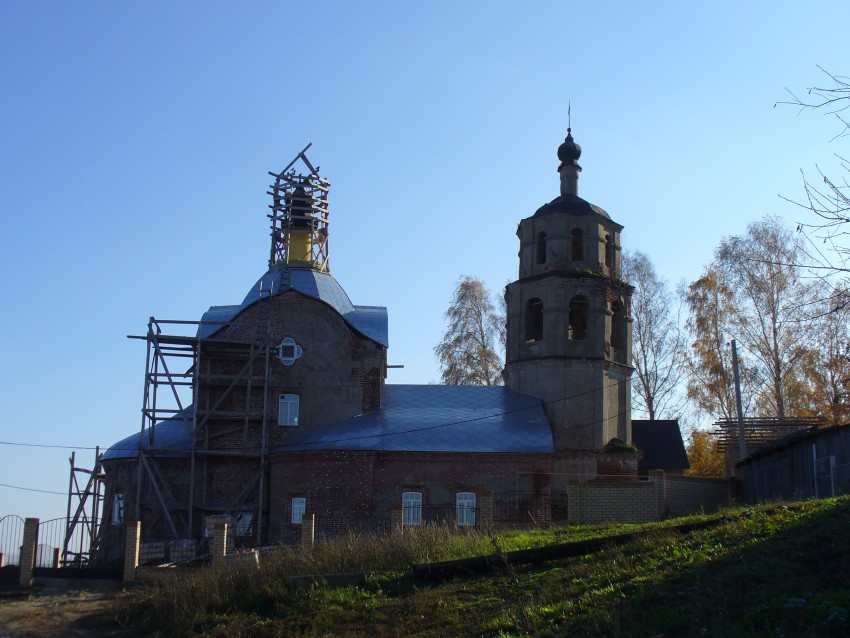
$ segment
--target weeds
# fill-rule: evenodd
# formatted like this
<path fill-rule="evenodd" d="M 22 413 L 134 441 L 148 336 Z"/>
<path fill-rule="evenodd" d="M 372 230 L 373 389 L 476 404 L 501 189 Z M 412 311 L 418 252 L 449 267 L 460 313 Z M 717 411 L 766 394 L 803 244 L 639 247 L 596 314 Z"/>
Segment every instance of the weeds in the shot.
<path fill-rule="evenodd" d="M 554 636 L 840 636 L 850 635 L 850 562 L 846 542 L 850 525 L 850 500 L 846 498 L 730 510 L 716 516 L 723 524 L 681 535 L 666 525 L 573 527 L 505 533 L 473 533 L 428 526 L 391 537 L 356 535 L 317 543 L 312 549 L 282 550 L 264 556 L 260 569 L 196 570 L 164 584 L 123 593 L 105 618 L 119 618 L 128 634 L 162 636 L 381 636 L 413 635 Z M 517 549 L 618 534 L 640 529 L 648 532 L 628 543 L 583 556 L 526 568 L 508 564 L 503 571 L 429 586 L 415 585 L 409 567 L 415 563 L 508 552 Z M 365 586 L 292 588 L 287 581 L 289 575 L 352 572 L 369 573 Z"/>

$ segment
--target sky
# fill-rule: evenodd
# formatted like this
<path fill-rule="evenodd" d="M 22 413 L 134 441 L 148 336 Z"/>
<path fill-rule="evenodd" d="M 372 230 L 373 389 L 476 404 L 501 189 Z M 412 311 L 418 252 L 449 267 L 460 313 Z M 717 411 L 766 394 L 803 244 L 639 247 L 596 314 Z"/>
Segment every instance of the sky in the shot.
<path fill-rule="evenodd" d="M 0 423 L 0 513 L 52 518 L 65 515 L 70 453 L 76 448 L 78 466 L 91 467 L 96 446 L 106 447 L 140 428 L 145 358 L 144 343 L 126 336 L 144 334 L 148 318 L 197 320 L 210 305 L 238 304 L 268 266 L 268 171 L 279 171 L 310 142 L 309 157 L 331 183 L 330 266 L 354 304 L 387 306 L 390 344 L 390 383 L 430 383 L 440 379 L 433 349 L 445 328 L 443 314 L 460 276 L 477 275 L 495 292 L 517 276 L 517 222 L 559 194 L 556 151 L 566 132 L 568 103 L 573 135 L 583 150 L 579 193 L 624 226 L 623 247 L 647 253 L 671 287 L 699 276 L 722 237 L 743 233 L 748 223 L 774 213 L 794 225 L 806 213 L 781 199 L 802 197 L 802 173 L 838 166 L 835 120 L 775 103 L 828 79 L 817 65 L 837 74 L 849 73 L 844 2 L 443 2 L 157 2 L 0 0 L 0 313 L 2 416 Z"/>

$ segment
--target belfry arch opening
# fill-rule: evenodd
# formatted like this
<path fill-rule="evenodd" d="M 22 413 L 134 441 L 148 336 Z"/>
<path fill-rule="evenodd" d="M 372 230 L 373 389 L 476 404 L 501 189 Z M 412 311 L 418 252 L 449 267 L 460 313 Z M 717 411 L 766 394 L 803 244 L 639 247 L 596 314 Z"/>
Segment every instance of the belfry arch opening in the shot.
<path fill-rule="evenodd" d="M 583 261 L 583 230 L 576 228 L 571 231 L 571 257 L 572 261 L 577 262 Z"/>
<path fill-rule="evenodd" d="M 545 232 L 540 232 L 537 237 L 536 250 L 536 264 L 546 264 L 547 236 Z"/>
<path fill-rule="evenodd" d="M 569 305 L 569 340 L 583 340 L 587 338 L 588 316 L 588 300 L 583 296 L 579 295 L 572 298 Z"/>
<path fill-rule="evenodd" d="M 533 298 L 527 302 L 525 310 L 525 342 L 531 342 L 543 341 L 543 302 L 537 298 Z"/>
<path fill-rule="evenodd" d="M 622 350 L 626 348 L 627 335 L 626 314 L 625 307 L 621 301 L 614 301 L 611 306 L 612 313 L 611 326 L 611 332 L 609 341 L 613 349 Z"/>

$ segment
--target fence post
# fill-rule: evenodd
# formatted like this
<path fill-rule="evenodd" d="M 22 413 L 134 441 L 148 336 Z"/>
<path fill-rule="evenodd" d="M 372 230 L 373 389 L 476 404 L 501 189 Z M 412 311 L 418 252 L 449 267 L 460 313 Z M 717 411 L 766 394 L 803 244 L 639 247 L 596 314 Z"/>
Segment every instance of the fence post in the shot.
<path fill-rule="evenodd" d="M 403 533 L 403 511 L 400 507 L 396 506 L 391 509 L 391 533 L 394 535 L 399 535 Z"/>
<path fill-rule="evenodd" d="M 310 546 L 314 545 L 315 539 L 315 514 L 302 514 L 301 531 L 301 546 Z"/>
<path fill-rule="evenodd" d="M 52 567 L 55 569 L 60 567 L 60 560 L 61 548 L 54 548 L 53 550 L 52 563 Z"/>
<path fill-rule="evenodd" d="M 0 551 L 0 568 L 1 568 L 5 567 L 6 563 L 6 558 L 4 553 Z"/>
<path fill-rule="evenodd" d="M 486 529 L 490 529 L 492 527 L 493 519 L 493 498 L 491 492 L 484 492 L 480 494 L 479 507 L 481 526 Z"/>
<path fill-rule="evenodd" d="M 215 565 L 219 565 L 223 563 L 227 554 L 227 540 L 228 526 L 226 522 L 214 523 L 211 548 L 213 563 Z"/>
<path fill-rule="evenodd" d="M 123 572 L 123 584 L 125 585 L 136 581 L 136 573 L 139 562 L 139 555 L 141 531 L 141 521 L 129 521 L 126 523 L 125 538 L 124 565 Z"/>
<path fill-rule="evenodd" d="M 20 553 L 20 566 L 19 585 L 22 587 L 28 587 L 32 586 L 33 571 L 35 564 L 37 550 L 39 522 L 39 518 L 26 518 L 24 523 L 23 540 Z"/>
<path fill-rule="evenodd" d="M 655 497 L 655 508 L 653 520 L 659 521 L 664 520 L 668 508 L 667 504 L 666 476 L 664 470 L 657 469 L 655 470 L 650 470 L 649 475 L 653 478 Z"/>

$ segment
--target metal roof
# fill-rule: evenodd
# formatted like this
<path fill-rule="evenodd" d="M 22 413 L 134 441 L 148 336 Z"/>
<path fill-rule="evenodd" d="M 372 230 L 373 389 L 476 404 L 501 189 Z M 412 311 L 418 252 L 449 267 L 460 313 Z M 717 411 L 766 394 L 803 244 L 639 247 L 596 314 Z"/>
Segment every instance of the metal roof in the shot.
<path fill-rule="evenodd" d="M 632 441 L 634 446 L 640 449 L 644 453 L 638 464 L 638 470 L 655 469 L 686 469 L 690 467 L 680 430 L 678 420 L 657 420 L 653 421 L 632 419 Z"/>
<path fill-rule="evenodd" d="M 241 312 L 258 301 L 260 296 L 260 289 L 278 294 L 292 290 L 326 303 L 335 309 L 349 325 L 362 334 L 388 348 L 388 321 L 386 308 L 381 306 L 354 306 L 344 290 L 330 274 L 317 272 L 309 268 L 287 267 L 276 266 L 266 272 L 254 285 L 246 296 L 241 305 L 221 306 L 212 306 L 202 317 L 197 336 L 202 337 L 209 337 L 221 328 L 223 323 L 229 322 Z"/>
<path fill-rule="evenodd" d="M 424 452 L 552 453 L 554 449 L 551 432 L 539 398 L 515 392 L 507 388 L 490 386 L 385 385 L 382 394 L 382 407 L 366 414 L 296 433 L 289 443 L 275 451 L 334 450 L 374 450 Z M 191 448 L 192 406 L 182 412 L 156 425 L 154 441 L 150 440 L 150 430 L 145 433 L 144 444 L 157 456 L 184 457 Z M 140 434 L 136 433 L 114 444 L 103 455 L 104 461 L 137 457 Z"/>
<path fill-rule="evenodd" d="M 580 215 L 597 215 L 610 220 L 609 214 L 602 208 L 588 202 L 577 195 L 571 194 L 566 194 L 555 198 L 554 200 L 542 206 L 535 212 L 534 216 L 538 216 L 559 213 L 564 213 Z"/>
<path fill-rule="evenodd" d="M 385 385 L 382 394 L 382 407 L 372 412 L 342 421 L 310 429 L 298 434 L 277 451 L 322 450 L 363 450 L 521 453 L 550 453 L 554 451 L 551 431 L 539 398 L 515 392 L 500 386 Z"/>
<path fill-rule="evenodd" d="M 189 406 L 184 410 L 146 430 L 142 438 L 143 448 L 151 450 L 156 457 L 186 457 L 191 449 L 191 434 L 194 406 Z M 111 460 L 137 457 L 141 432 L 137 432 L 132 435 L 110 446 L 102 456 L 102 460 Z"/>

